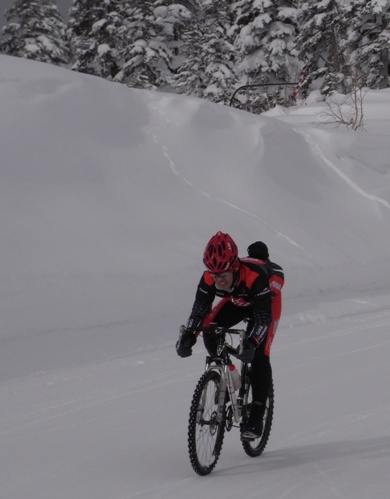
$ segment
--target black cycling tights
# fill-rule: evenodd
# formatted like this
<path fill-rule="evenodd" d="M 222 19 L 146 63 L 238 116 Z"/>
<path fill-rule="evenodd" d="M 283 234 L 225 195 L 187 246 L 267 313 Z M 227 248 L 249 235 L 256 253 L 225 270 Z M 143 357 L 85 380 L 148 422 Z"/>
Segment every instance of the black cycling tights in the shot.
<path fill-rule="evenodd" d="M 251 365 L 252 369 L 251 379 L 252 383 L 252 394 L 253 400 L 264 404 L 270 392 L 272 381 L 272 369 L 269 356 L 264 354 L 264 344 L 260 344 L 256 349 L 254 359 Z M 223 305 L 215 316 L 213 322 L 223 327 L 227 328 L 232 327 L 245 319 L 249 319 L 247 330 L 251 328 L 250 319 L 251 307 L 239 307 L 228 301 Z M 210 333 L 204 335 L 204 343 L 207 350 L 211 356 L 215 356 L 217 347 L 216 335 Z"/>
<path fill-rule="evenodd" d="M 272 384 L 272 369 L 269 356 L 266 356 L 263 352 L 263 347 L 261 344 L 256 350 L 254 359 L 251 365 L 252 369 L 251 372 L 252 392 L 253 400 L 265 404 L 267 398 L 270 392 Z"/>

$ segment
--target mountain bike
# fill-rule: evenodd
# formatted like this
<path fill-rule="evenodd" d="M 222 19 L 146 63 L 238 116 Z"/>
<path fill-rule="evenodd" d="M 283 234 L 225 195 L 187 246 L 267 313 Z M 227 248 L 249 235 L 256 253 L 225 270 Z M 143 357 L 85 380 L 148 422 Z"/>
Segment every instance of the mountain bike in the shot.
<path fill-rule="evenodd" d="M 204 374 L 200 377 L 194 392 L 190 410 L 188 428 L 188 447 L 190 460 L 193 470 L 200 475 L 209 475 L 216 465 L 222 449 L 225 431 L 230 431 L 234 428 L 238 428 L 242 431 L 246 426 L 250 414 L 252 397 L 251 392 L 251 369 L 248 364 L 242 363 L 241 370 L 241 385 L 236 394 L 234 386 L 231 356 L 235 356 L 242 353 L 246 330 L 209 326 L 195 330 L 204 334 L 215 333 L 217 340 L 217 353 L 215 357 L 207 356 Z M 256 457 L 262 454 L 267 444 L 270 434 L 272 424 L 274 408 L 274 389 L 272 383 L 266 404 L 263 420 L 263 432 L 257 440 L 241 440 L 243 448 L 247 455 L 251 457 Z M 234 335 L 239 335 L 239 343 L 237 347 L 233 347 L 233 339 Z M 181 335 L 185 327 L 181 326 Z"/>

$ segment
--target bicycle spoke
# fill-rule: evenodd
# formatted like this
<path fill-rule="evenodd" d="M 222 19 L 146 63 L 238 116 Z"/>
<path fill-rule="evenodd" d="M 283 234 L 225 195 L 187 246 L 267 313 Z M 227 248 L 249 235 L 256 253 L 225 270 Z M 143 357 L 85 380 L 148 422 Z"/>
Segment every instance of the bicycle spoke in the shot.
<path fill-rule="evenodd" d="M 188 434 L 189 438 L 189 450 L 191 463 L 195 471 L 202 475 L 210 473 L 218 460 L 222 445 L 225 427 L 225 413 L 218 423 L 218 403 L 217 405 L 219 384 L 220 379 L 218 373 L 211 371 L 202 376 L 195 391 L 191 408 Z"/>

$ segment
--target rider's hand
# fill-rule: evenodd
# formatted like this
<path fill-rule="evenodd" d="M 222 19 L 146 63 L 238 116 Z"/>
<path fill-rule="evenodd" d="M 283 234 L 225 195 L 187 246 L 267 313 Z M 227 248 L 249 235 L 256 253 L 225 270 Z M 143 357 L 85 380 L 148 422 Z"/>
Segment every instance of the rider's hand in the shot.
<path fill-rule="evenodd" d="M 252 338 L 248 338 L 244 343 L 243 348 L 243 350 L 241 354 L 237 355 L 237 358 L 243 362 L 244 363 L 251 363 L 253 360 L 255 354 L 256 346 L 257 346 L 255 342 L 254 342 Z"/>
<path fill-rule="evenodd" d="M 192 348 L 196 341 L 196 334 L 193 332 L 188 330 L 184 330 L 176 344 L 176 350 L 178 355 L 183 358 L 188 357 L 192 355 Z"/>

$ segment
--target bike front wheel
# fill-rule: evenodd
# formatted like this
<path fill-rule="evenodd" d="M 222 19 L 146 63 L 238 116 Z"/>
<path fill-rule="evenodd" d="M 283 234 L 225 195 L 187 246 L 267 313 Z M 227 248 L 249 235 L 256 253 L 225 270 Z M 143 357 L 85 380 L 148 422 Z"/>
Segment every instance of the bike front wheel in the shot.
<path fill-rule="evenodd" d="M 226 419 L 226 409 L 224 405 L 222 413 L 218 415 L 218 410 L 219 390 L 221 378 L 220 374 L 215 371 L 206 371 L 200 379 L 196 387 L 193 397 L 190 412 L 188 430 L 188 445 L 190 461 L 194 471 L 200 475 L 207 475 L 213 470 L 219 458 L 222 447 L 225 429 Z"/>

